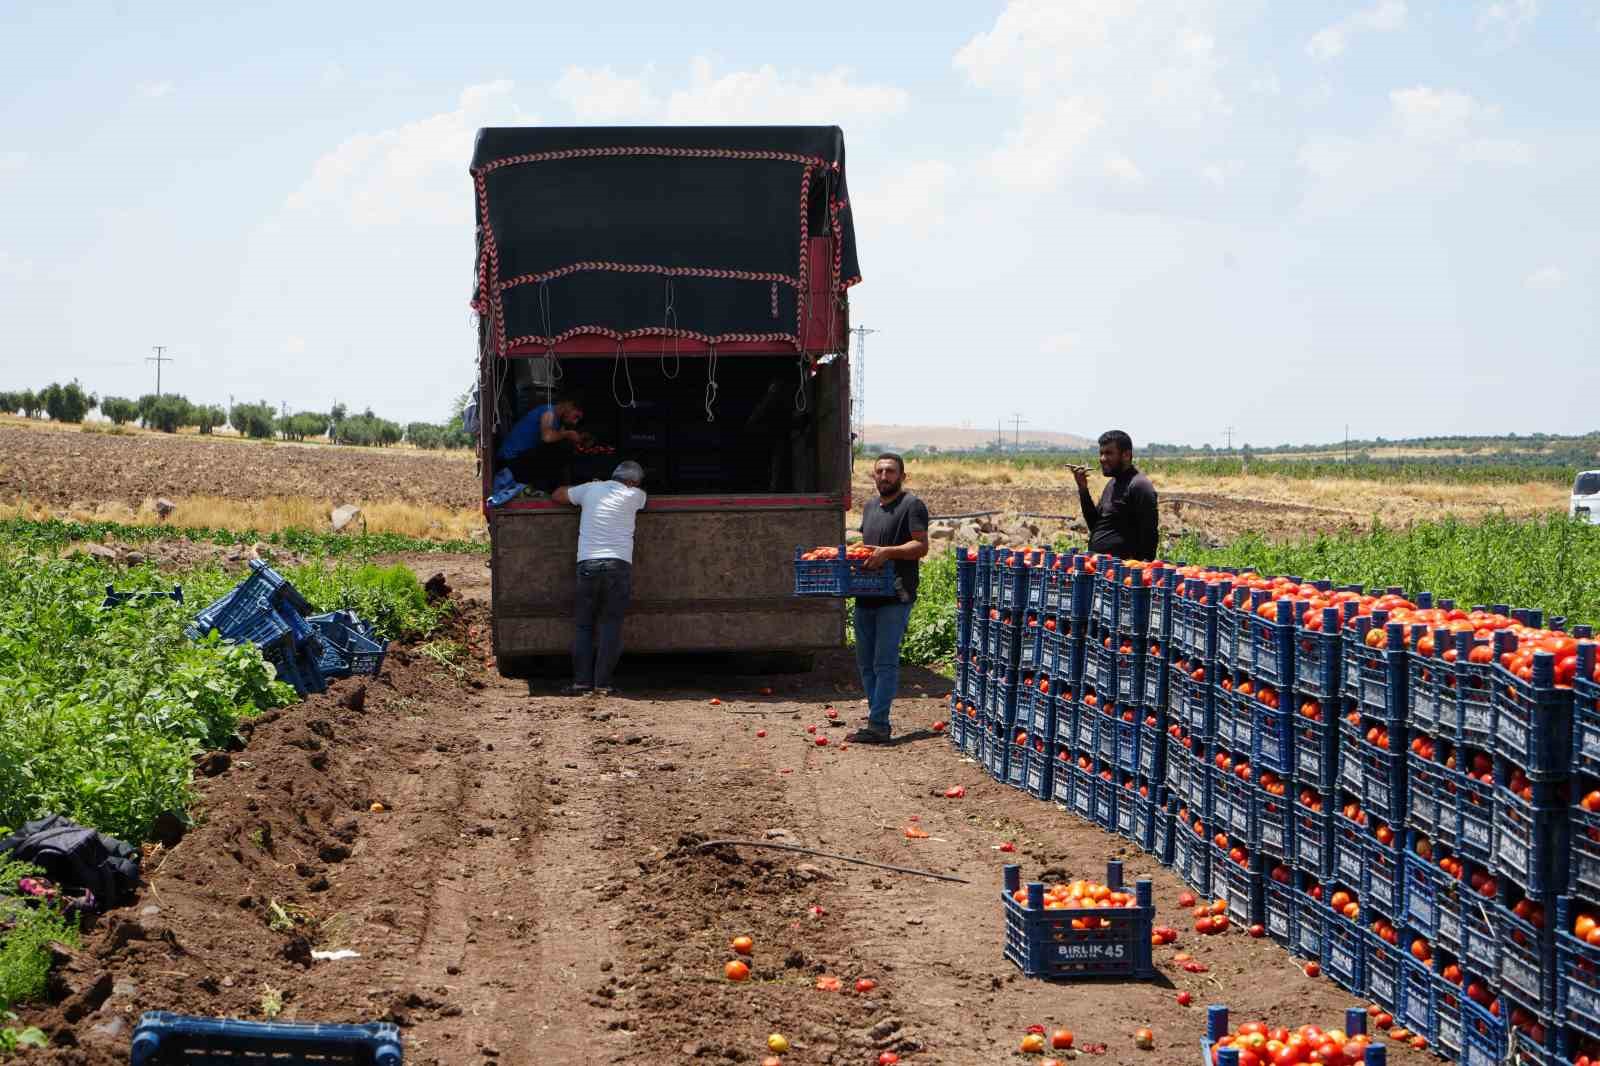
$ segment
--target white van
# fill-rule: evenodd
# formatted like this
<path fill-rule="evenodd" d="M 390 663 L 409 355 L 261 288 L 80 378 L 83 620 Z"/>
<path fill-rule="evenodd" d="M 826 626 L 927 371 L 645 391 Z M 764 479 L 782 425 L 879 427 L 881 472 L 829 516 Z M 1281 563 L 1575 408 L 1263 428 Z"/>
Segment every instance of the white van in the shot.
<path fill-rule="evenodd" d="M 1600 525 L 1600 470 L 1582 472 L 1577 475 L 1573 488 L 1568 515 L 1582 518 L 1590 524 Z"/>

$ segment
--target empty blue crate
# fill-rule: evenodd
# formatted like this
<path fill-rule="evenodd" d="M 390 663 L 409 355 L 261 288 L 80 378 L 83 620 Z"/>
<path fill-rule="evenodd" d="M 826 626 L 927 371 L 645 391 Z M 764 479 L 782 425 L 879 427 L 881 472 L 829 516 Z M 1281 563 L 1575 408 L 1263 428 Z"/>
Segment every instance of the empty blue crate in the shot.
<path fill-rule="evenodd" d="M 1071 980 L 1105 977 L 1144 980 L 1155 978 L 1151 945 L 1154 911 L 1151 883 L 1143 879 L 1134 885 L 1135 907 L 1045 909 L 1045 885 L 1035 881 L 1022 886 L 1019 866 L 1008 865 L 1003 868 L 1003 904 L 1006 922 L 1004 955 L 1027 976 L 1055 980 Z M 1108 862 L 1106 884 L 1114 890 L 1123 891 L 1121 862 Z M 1083 925 L 1086 918 L 1095 920 L 1096 929 L 1073 928 L 1075 921 Z M 1025 897 L 1020 901 L 1015 897 L 1020 891 Z"/>
<path fill-rule="evenodd" d="M 388 643 L 378 641 L 372 627 L 364 623 L 353 612 L 341 611 L 312 616 L 306 620 L 317 630 L 321 640 L 321 651 L 316 662 L 325 677 L 380 674 Z"/>
<path fill-rule="evenodd" d="M 287 613 L 302 616 L 312 613 L 314 609 L 285 578 L 260 560 L 250 560 L 251 575 L 227 594 L 199 612 L 191 629 L 195 635 L 202 635 L 214 629 L 226 638 L 240 639 L 237 633 L 256 619 L 281 607 L 289 608 Z"/>
<path fill-rule="evenodd" d="M 192 1063 L 236 1062 L 241 1063 L 269 1062 L 286 1066 L 344 1064 L 348 1066 L 400 1066 L 403 1060 L 400 1030 L 391 1023 L 350 1024 L 261 1022 L 196 1017 L 166 1012 L 145 1012 L 132 1035 L 130 1060 L 132 1066 L 175 1066 Z"/>
<path fill-rule="evenodd" d="M 891 597 L 895 595 L 895 567 L 887 565 L 877 570 L 865 570 L 865 558 L 850 559 L 845 545 L 838 545 L 833 558 L 802 559 L 809 551 L 796 547 L 794 557 L 794 595 L 808 597 L 850 597 L 854 596 Z"/>

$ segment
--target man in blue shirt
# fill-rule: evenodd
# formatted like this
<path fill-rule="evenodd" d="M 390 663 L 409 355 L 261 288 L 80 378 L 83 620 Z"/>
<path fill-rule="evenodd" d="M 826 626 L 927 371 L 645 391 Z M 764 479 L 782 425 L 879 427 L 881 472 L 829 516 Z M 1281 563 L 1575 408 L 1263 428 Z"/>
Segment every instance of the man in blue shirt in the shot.
<path fill-rule="evenodd" d="M 572 428 L 584 417 L 581 408 L 569 397 L 559 397 L 551 403 L 536 406 L 518 421 L 502 441 L 496 453 L 498 464 L 509 469 L 516 480 L 537 490 L 548 493 L 560 484 L 563 477 L 567 445 L 584 441 L 587 436 Z"/>

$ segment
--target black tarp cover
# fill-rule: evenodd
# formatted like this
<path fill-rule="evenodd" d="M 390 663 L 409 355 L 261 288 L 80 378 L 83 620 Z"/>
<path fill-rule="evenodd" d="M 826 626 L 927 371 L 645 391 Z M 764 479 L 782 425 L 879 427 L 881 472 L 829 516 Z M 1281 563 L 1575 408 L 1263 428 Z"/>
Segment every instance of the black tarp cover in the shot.
<path fill-rule="evenodd" d="M 624 338 L 674 334 L 708 343 L 773 342 L 800 348 L 805 316 L 821 313 L 811 292 L 835 299 L 860 278 L 846 184 L 843 133 L 838 127 L 751 127 L 525 127 L 480 129 L 471 168 L 477 199 L 479 260 L 474 306 L 489 317 L 496 352 L 547 347 L 582 334 Z M 803 255 L 805 239 L 831 234 L 836 238 L 825 287 L 810 275 Z"/>

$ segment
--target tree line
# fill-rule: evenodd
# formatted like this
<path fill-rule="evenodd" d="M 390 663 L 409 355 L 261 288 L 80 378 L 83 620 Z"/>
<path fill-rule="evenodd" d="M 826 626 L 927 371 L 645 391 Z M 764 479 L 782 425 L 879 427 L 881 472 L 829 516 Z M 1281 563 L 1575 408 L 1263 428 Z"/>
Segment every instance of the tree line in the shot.
<path fill-rule="evenodd" d="M 405 442 L 422 449 L 471 448 L 475 442 L 462 425 L 463 398 L 457 400 L 451 417 L 444 423 L 411 422 L 405 425 L 379 417 L 370 408 L 353 415 L 344 404 L 335 404 L 329 412 L 281 412 L 265 401 L 224 406 L 193 403 L 178 393 L 148 394 L 135 399 L 112 396 L 99 398 L 75 380 L 65 385 L 54 383 L 41 390 L 0 391 L 0 412 L 67 423 L 81 423 L 95 409 L 116 426 L 137 423 L 146 428 L 171 433 L 190 427 L 207 436 L 220 426 L 229 426 L 237 433 L 250 439 L 295 441 L 322 440 L 336 444 L 382 447 Z"/>

